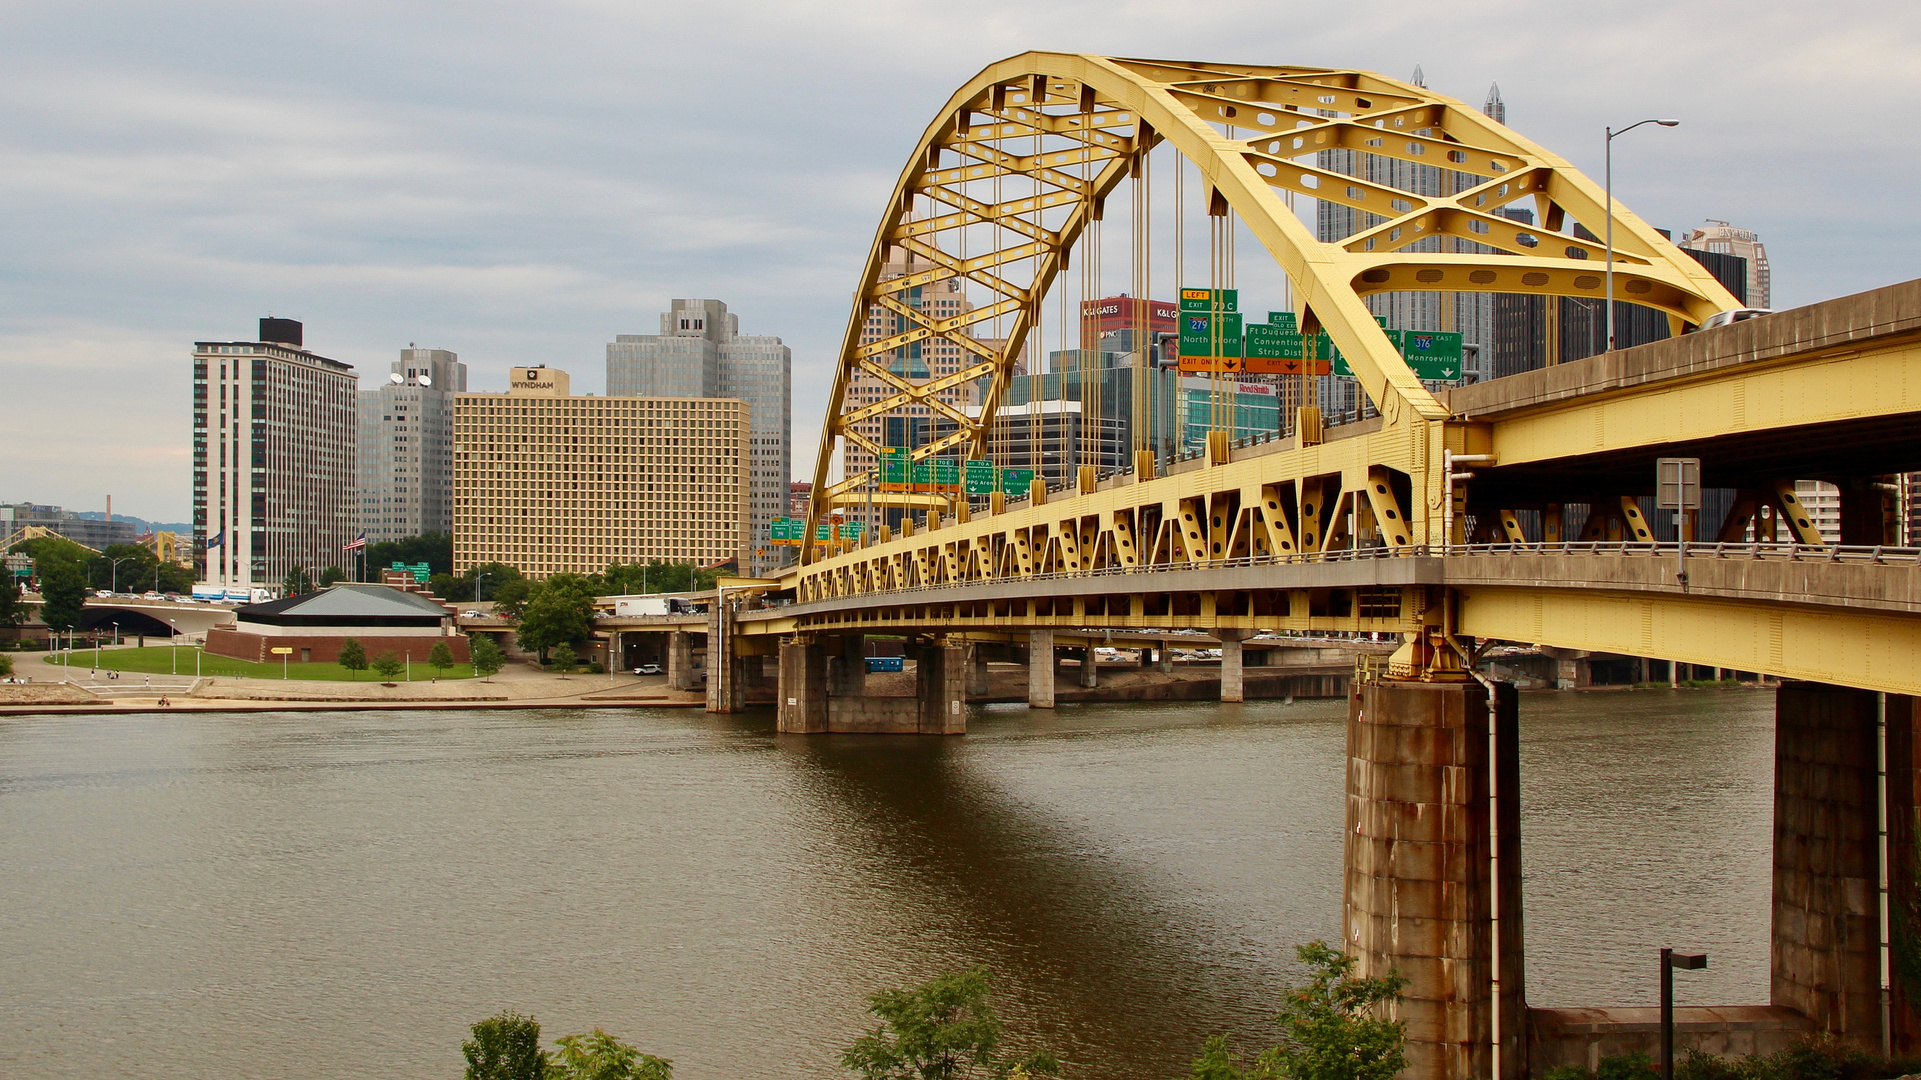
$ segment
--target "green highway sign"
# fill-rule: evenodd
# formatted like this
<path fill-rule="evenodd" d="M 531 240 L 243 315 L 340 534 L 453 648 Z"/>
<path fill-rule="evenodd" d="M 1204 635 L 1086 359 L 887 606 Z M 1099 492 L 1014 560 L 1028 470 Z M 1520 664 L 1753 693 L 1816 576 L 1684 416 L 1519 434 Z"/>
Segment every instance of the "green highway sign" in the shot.
<path fill-rule="evenodd" d="M 1003 491 L 1010 497 L 1025 498 L 1030 494 L 1031 483 L 1034 478 L 1034 469 L 1002 468 L 1000 472 Z"/>
<path fill-rule="evenodd" d="M 916 490 L 927 490 L 932 488 L 935 482 L 934 462 L 923 460 L 911 463 L 911 482 Z"/>
<path fill-rule="evenodd" d="M 1248 325 L 1245 330 L 1244 343 L 1244 355 L 1249 358 L 1301 358 L 1302 343 L 1300 335 L 1283 326 L 1270 323 Z"/>
<path fill-rule="evenodd" d="M 857 540 L 864 534 L 865 524 L 866 523 L 856 520 L 843 522 L 839 528 L 842 539 Z"/>
<path fill-rule="evenodd" d="M 1179 305 L 1181 312 L 1234 312 L 1238 310 L 1238 289 L 1226 289 L 1183 288 L 1181 292 Z"/>
<path fill-rule="evenodd" d="M 1456 381 L 1462 376 L 1464 361 L 1464 336 L 1457 332 L 1408 331 L 1404 333 L 1403 354 L 1419 379 L 1435 381 Z"/>
<path fill-rule="evenodd" d="M 791 541 L 798 541 L 801 533 L 804 529 L 804 522 L 800 519 L 782 517 L 774 519 L 769 523 L 769 539 L 774 542 Z"/>
<path fill-rule="evenodd" d="M 936 458 L 933 463 L 934 467 L 933 482 L 935 487 L 946 490 L 958 489 L 960 485 L 960 463 L 957 459 L 947 458 Z"/>
<path fill-rule="evenodd" d="M 965 462 L 964 477 L 965 494 L 971 495 L 991 495 L 996 489 L 995 465 L 988 459 L 971 459 Z"/>
<path fill-rule="evenodd" d="M 1183 312 L 1180 321 L 1179 355 L 1183 357 L 1240 357 L 1244 332 L 1241 314 L 1233 312 L 1202 314 Z"/>
<path fill-rule="evenodd" d="M 396 561 L 391 564 L 390 569 L 409 573 L 417 583 L 424 583 L 428 581 L 430 574 L 429 564 L 425 563 L 408 564 Z"/>
<path fill-rule="evenodd" d="M 1289 311 L 1270 311 L 1268 315 L 1267 324 L 1285 331 L 1298 333 L 1298 322 L 1296 313 Z"/>
<path fill-rule="evenodd" d="M 879 482 L 881 491 L 905 491 L 910 484 L 909 465 L 909 450 L 904 447 L 886 447 L 881 449 Z"/>

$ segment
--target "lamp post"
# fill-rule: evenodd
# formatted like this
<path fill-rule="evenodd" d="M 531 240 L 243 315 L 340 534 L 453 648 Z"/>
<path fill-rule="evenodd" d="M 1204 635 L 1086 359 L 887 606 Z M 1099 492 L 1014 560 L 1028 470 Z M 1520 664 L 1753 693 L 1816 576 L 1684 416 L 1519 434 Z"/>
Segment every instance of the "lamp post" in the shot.
<path fill-rule="evenodd" d="M 474 601 L 477 606 L 483 600 L 481 583 L 486 579 L 492 575 L 488 572 L 476 572 L 476 592 Z"/>
<path fill-rule="evenodd" d="M 1679 119 L 1662 119 L 1648 118 L 1616 131 L 1610 127 L 1606 129 L 1605 150 L 1605 179 L 1607 210 L 1606 215 L 1606 350 L 1612 352 L 1616 346 L 1613 276 L 1614 265 L 1612 235 L 1613 229 L 1613 205 L 1611 191 L 1611 149 L 1613 139 L 1647 123 L 1654 123 L 1668 128 L 1679 125 Z"/>
<path fill-rule="evenodd" d="M 112 561 L 110 568 L 110 593 L 117 592 L 117 568 L 120 563 L 128 561 L 134 561 L 132 557 L 123 557 Z"/>
<path fill-rule="evenodd" d="M 1660 950 L 1661 965 L 1660 982 L 1660 1009 L 1662 1072 L 1663 1080 L 1673 1080 L 1673 969 L 1692 970 L 1704 969 L 1708 963 L 1706 953 L 1686 954 L 1665 947 Z"/>

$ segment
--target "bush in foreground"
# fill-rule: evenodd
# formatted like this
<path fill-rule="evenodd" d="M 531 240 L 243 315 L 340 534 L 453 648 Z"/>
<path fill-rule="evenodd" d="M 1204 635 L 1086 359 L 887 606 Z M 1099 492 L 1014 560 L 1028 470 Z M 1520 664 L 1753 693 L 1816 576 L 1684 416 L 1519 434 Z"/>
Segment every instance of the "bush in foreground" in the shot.
<path fill-rule="evenodd" d="M 1279 1015 L 1283 1041 L 1260 1054 L 1250 1070 L 1244 1069 L 1225 1036 L 1211 1038 L 1190 1068 L 1189 1080 L 1389 1080 L 1404 1067 L 1405 1024 L 1378 1016 L 1380 1005 L 1397 1002 L 1408 980 L 1398 972 L 1362 979 L 1352 975 L 1356 960 L 1317 941 L 1298 947 L 1297 955 L 1310 971 L 1309 982 L 1287 992 Z"/>
<path fill-rule="evenodd" d="M 466 1063 L 465 1080 L 671 1080 L 671 1061 L 647 1054 L 598 1028 L 587 1034 L 561 1037 L 551 1052 L 540 1048 L 540 1025 L 535 1019 L 508 1010 L 471 1025 L 472 1038 L 461 1043 Z"/>

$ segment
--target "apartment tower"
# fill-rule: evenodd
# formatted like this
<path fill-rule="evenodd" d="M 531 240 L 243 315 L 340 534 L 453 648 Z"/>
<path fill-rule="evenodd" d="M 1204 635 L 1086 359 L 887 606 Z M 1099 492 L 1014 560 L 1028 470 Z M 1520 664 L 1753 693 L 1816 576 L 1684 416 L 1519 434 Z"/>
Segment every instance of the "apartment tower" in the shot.
<path fill-rule="evenodd" d="M 305 350 L 301 322 L 271 317 L 259 320 L 259 341 L 197 342 L 194 350 L 193 507 L 198 580 L 234 589 L 277 587 L 291 570 L 341 565 L 343 547 L 355 537 L 359 505 L 355 493 L 356 374 L 351 366 Z"/>

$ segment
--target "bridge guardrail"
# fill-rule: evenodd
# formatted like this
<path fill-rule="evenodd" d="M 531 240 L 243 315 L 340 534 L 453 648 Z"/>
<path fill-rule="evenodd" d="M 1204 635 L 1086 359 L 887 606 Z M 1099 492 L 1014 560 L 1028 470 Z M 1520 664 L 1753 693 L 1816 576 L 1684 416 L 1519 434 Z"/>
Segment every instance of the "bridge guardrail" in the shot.
<path fill-rule="evenodd" d="M 1321 552 L 1253 556 L 1196 563 L 1104 568 L 973 579 L 868 591 L 855 594 L 861 596 L 928 593 L 1014 581 L 1080 580 L 1185 570 L 1211 570 L 1366 561 L 1403 558 L 1502 555 L 1633 555 L 1725 559 L 1736 557 L 1788 561 L 1818 560 L 1822 561 L 1921 566 L 1921 548 L 1853 545 L 1818 546 L 1776 542 L 1577 541 L 1438 545 L 1376 546 Z M 769 608 L 790 606 L 793 601 L 782 601 Z"/>

